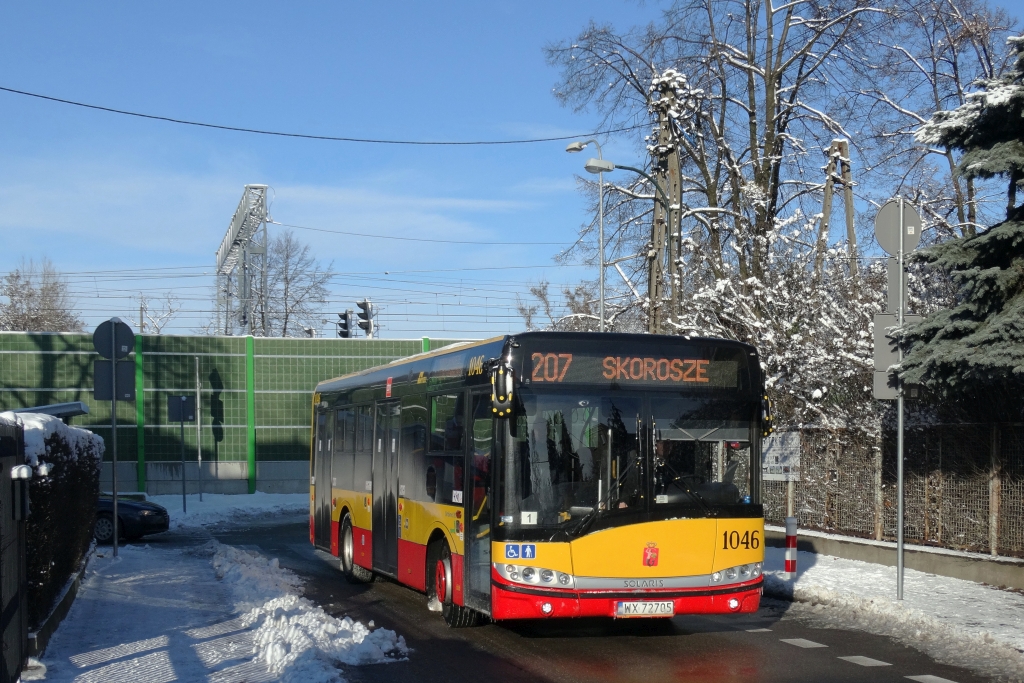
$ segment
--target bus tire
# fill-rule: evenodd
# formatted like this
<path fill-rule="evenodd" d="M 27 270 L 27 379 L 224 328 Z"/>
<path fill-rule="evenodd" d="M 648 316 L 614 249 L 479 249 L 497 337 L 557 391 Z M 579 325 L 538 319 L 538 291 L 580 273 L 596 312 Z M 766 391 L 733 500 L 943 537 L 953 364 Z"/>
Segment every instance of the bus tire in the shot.
<path fill-rule="evenodd" d="M 354 540 L 353 527 L 350 514 L 346 512 L 341 526 L 339 542 L 339 551 L 341 567 L 346 579 L 351 583 L 358 584 L 369 583 L 374 580 L 374 573 L 354 563 Z"/>
<path fill-rule="evenodd" d="M 431 546 L 431 551 L 429 555 L 433 560 L 433 572 L 428 574 L 428 598 L 431 602 L 435 600 L 440 603 L 442 614 L 446 624 L 452 628 L 459 628 L 472 627 L 478 623 L 478 613 L 467 607 L 456 605 L 453 600 L 453 592 L 452 559 L 450 549 L 446 540 L 443 539 Z"/>

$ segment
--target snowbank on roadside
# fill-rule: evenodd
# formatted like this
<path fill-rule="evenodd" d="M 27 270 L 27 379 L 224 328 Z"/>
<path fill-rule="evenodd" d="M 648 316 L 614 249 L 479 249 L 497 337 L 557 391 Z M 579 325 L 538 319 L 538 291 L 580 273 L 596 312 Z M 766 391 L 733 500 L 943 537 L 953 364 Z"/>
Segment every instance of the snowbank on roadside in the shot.
<path fill-rule="evenodd" d="M 390 662 L 406 657 L 409 651 L 403 637 L 388 629 L 375 629 L 346 617 L 338 619 L 297 594 L 302 582 L 294 573 L 281 567 L 276 558 L 270 559 L 255 551 L 245 550 L 211 541 L 205 548 L 212 551 L 212 562 L 218 577 L 230 585 L 238 608 L 249 608 L 242 618 L 242 623 L 254 629 L 254 652 L 257 660 L 265 664 L 274 675 L 287 682 L 318 683 L 338 680 L 338 664 L 361 665 Z"/>
<path fill-rule="evenodd" d="M 9 411 L 0 413 L 0 422 L 13 425 L 21 422 L 24 428 L 25 452 L 26 463 L 34 467 L 38 466 L 40 457 L 46 454 L 45 440 L 56 434 L 60 435 L 70 448 L 69 458 L 76 459 L 80 453 L 99 459 L 102 455 L 106 446 L 104 440 L 92 432 L 81 428 L 67 425 L 60 419 L 49 415 L 33 413 L 14 413 Z"/>
<path fill-rule="evenodd" d="M 855 628 L 895 638 L 944 662 L 969 667 L 987 674 L 1024 679 L 1024 595 L 997 589 L 973 582 L 906 569 L 904 577 L 904 601 L 895 600 L 896 570 L 892 567 L 804 552 L 798 552 L 796 581 L 783 579 L 784 548 L 766 548 L 765 594 L 807 603 L 816 618 L 838 628 Z"/>
<path fill-rule="evenodd" d="M 309 493 L 289 494 L 276 494 L 257 492 L 253 494 L 203 494 L 203 499 L 200 503 L 198 494 L 191 494 L 186 497 L 187 514 L 182 512 L 182 495 L 168 495 L 148 496 L 149 500 L 165 507 L 170 515 L 170 528 L 197 526 L 230 521 L 240 521 L 248 518 L 270 516 L 288 513 L 309 512 Z"/>

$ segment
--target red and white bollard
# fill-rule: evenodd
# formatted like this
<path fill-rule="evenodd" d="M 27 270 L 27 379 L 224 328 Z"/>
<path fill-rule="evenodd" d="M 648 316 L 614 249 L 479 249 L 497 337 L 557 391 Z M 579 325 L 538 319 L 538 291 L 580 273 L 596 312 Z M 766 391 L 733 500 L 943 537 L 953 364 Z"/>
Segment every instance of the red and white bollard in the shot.
<path fill-rule="evenodd" d="M 785 520 L 786 532 L 786 539 L 784 579 L 792 579 L 796 577 L 797 567 L 797 539 L 798 519 L 795 517 L 787 517 Z"/>

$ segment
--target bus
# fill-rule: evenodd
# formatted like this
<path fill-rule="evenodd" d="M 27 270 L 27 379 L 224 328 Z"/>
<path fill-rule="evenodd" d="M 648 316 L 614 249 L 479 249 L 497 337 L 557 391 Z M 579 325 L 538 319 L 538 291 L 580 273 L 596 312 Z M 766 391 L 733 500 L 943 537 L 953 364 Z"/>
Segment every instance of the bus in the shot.
<path fill-rule="evenodd" d="M 485 618 L 495 620 L 595 617 L 623 618 L 756 612 L 763 588 L 764 518 L 761 500 L 761 441 L 771 420 L 759 358 L 755 347 L 731 340 L 617 333 L 530 332 L 446 347 L 317 384 L 312 409 L 310 542 L 340 559 L 340 570 L 351 582 L 369 582 L 378 574 L 425 593 L 429 610 L 441 612 L 449 627 L 470 626 Z"/>

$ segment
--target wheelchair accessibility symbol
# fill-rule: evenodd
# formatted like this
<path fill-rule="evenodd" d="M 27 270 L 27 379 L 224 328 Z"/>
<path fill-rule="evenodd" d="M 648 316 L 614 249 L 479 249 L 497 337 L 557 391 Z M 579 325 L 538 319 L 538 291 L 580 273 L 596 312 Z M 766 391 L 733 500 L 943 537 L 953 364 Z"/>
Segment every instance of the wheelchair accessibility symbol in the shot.
<path fill-rule="evenodd" d="M 506 559 L 520 559 L 520 544 L 506 544 L 505 555 Z"/>

